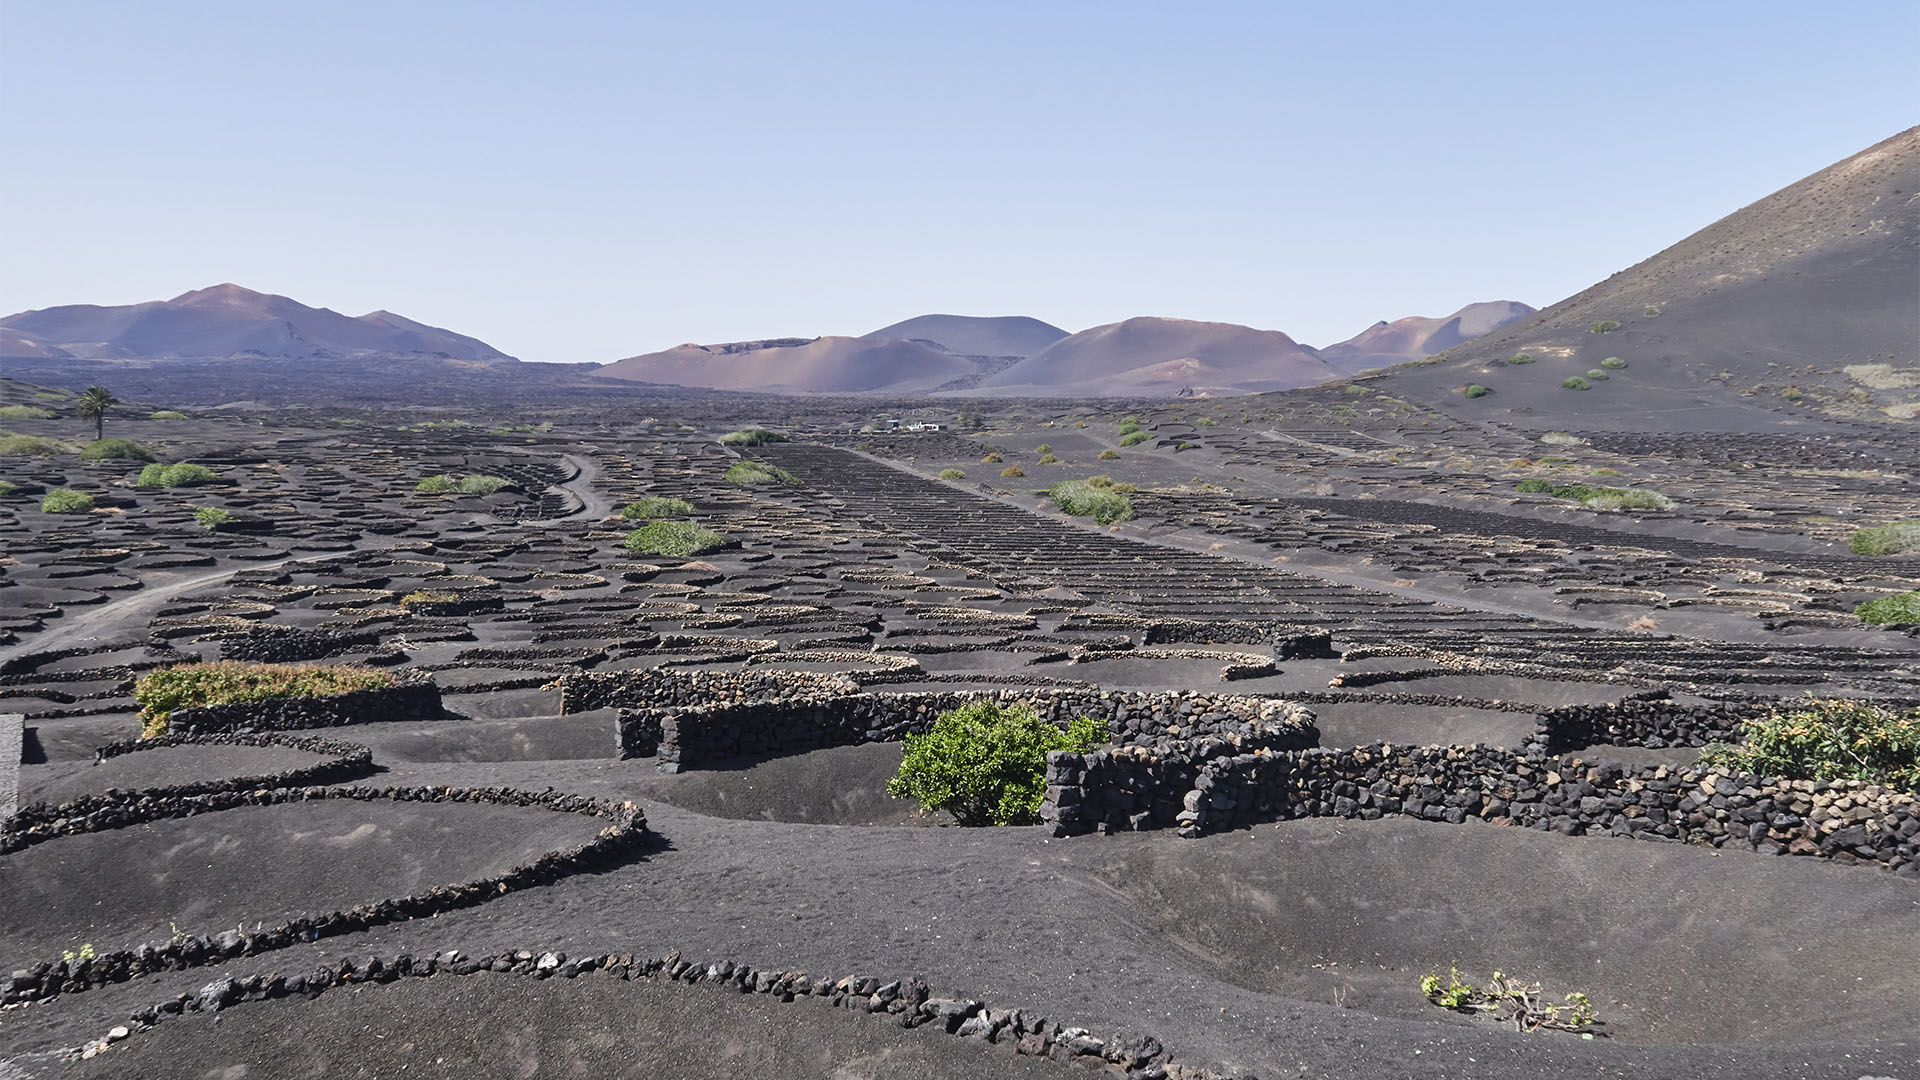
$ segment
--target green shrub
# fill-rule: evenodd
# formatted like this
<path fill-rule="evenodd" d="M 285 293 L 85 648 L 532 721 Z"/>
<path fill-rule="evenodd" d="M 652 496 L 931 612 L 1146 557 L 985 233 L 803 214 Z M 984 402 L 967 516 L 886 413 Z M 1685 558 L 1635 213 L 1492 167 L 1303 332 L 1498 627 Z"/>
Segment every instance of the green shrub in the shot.
<path fill-rule="evenodd" d="M 1672 499 L 1659 493 L 1640 489 L 1625 489 L 1603 488 L 1597 490 L 1582 500 L 1583 505 L 1593 509 L 1608 510 L 1671 510 L 1676 505 Z"/>
<path fill-rule="evenodd" d="M 773 484 L 796 485 L 800 482 L 788 471 L 761 462 L 742 460 L 732 465 L 723 476 L 727 482 L 749 485 L 768 485 Z"/>
<path fill-rule="evenodd" d="M 1109 490 L 1121 494 L 1126 494 L 1137 493 L 1138 489 L 1137 485 L 1126 482 L 1119 482 L 1112 485 Z"/>
<path fill-rule="evenodd" d="M 19 490 L 19 486 L 13 482 L 0 480 L 0 497 L 10 496 Z"/>
<path fill-rule="evenodd" d="M 214 470 L 197 464 L 183 463 L 168 465 L 155 463 L 144 466 L 137 480 L 138 486 L 182 487 L 217 482 L 220 478 Z"/>
<path fill-rule="evenodd" d="M 1798 709 L 1773 711 L 1766 717 L 1744 721 L 1739 744 L 1714 743 L 1702 750 L 1700 763 L 1726 771 L 1797 780 L 1858 780 L 1920 794 L 1920 706 L 1901 713 L 1895 708 L 1867 701 L 1840 699 L 1811 699 Z"/>
<path fill-rule="evenodd" d="M 476 474 L 470 474 L 460 477 L 457 489 L 460 494 L 484 496 L 494 494 L 511 485 L 510 481 L 496 476 Z"/>
<path fill-rule="evenodd" d="M 0 406 L 0 419 L 19 420 L 37 420 L 54 419 L 59 415 L 53 410 L 34 406 L 14 404 L 10 405 Z"/>
<path fill-rule="evenodd" d="M 143 736 L 151 738 L 165 733 L 172 712 L 182 708 L 286 698 L 316 697 L 393 686 L 397 678 L 386 670 L 338 665 L 275 664 L 223 661 L 182 665 L 151 671 L 139 679 L 133 692 L 143 721 Z"/>
<path fill-rule="evenodd" d="M 1054 454 L 1049 452 L 1042 455 L 1038 460 L 1038 464 L 1043 465 L 1051 465 L 1062 464 L 1061 458 Z"/>
<path fill-rule="evenodd" d="M 1872 625 L 1893 625 L 1920 624 L 1920 590 L 1905 593 L 1885 596 L 1858 605 L 1854 610 L 1855 616 Z"/>
<path fill-rule="evenodd" d="M 1107 489 L 1112 487 L 1114 482 L 1111 476 L 1102 474 L 1088 477 L 1085 482 L 1087 486 L 1099 489 Z"/>
<path fill-rule="evenodd" d="M 1508 359 L 1507 363 L 1511 365 L 1524 365 L 1534 363 L 1534 358 L 1528 353 L 1522 352 L 1514 355 Z"/>
<path fill-rule="evenodd" d="M 1464 393 L 1467 398 L 1477 398 L 1485 396 L 1491 392 L 1490 388 L 1486 386 L 1478 384 L 1470 384 L 1465 388 Z"/>
<path fill-rule="evenodd" d="M 130 460 L 151 461 L 155 459 L 151 451 L 129 439 L 121 438 L 106 438 L 91 442 L 81 448 L 82 459 L 93 460 Z"/>
<path fill-rule="evenodd" d="M 788 441 L 788 437 L 777 432 L 761 428 L 747 428 L 730 432 L 720 436 L 719 441 L 722 445 L 737 446 L 755 446 Z"/>
<path fill-rule="evenodd" d="M 40 508 L 45 513 L 82 513 L 92 511 L 95 505 L 93 497 L 86 493 L 67 488 L 56 488 L 49 491 L 43 496 Z"/>
<path fill-rule="evenodd" d="M 1570 390 L 1583 391 L 1587 390 L 1591 387 L 1587 380 L 1578 376 L 1572 376 L 1562 381 L 1562 387 Z"/>
<path fill-rule="evenodd" d="M 1125 495 L 1112 491 L 1111 482 L 1103 487 L 1084 481 L 1062 481 L 1049 488 L 1048 497 L 1058 509 L 1071 516 L 1091 516 L 1098 524 L 1107 525 L 1132 518 L 1134 507 Z"/>
<path fill-rule="evenodd" d="M 1115 449 L 1108 448 L 1101 451 L 1097 456 L 1099 460 L 1116 460 L 1120 458 L 1119 454 Z"/>
<path fill-rule="evenodd" d="M 184 420 L 189 418 L 186 414 L 176 410 L 164 409 L 150 413 L 147 419 L 158 420 Z"/>
<path fill-rule="evenodd" d="M 1175 451 L 1178 452 L 1199 448 L 1197 444 L 1185 441 L 1181 441 L 1175 445 Z"/>
<path fill-rule="evenodd" d="M 1589 486 L 1584 484 L 1558 484 L 1543 478 L 1528 478 L 1517 483 L 1514 490 L 1524 493 L 1550 494 L 1556 498 L 1575 500 L 1593 509 L 1640 510 L 1669 510 L 1675 506 L 1674 500 L 1654 491 Z"/>
<path fill-rule="evenodd" d="M 697 511 L 695 506 L 688 501 L 674 497 L 648 496 L 626 504 L 621 511 L 621 517 L 630 520 L 653 520 L 688 517 Z"/>
<path fill-rule="evenodd" d="M 404 607 L 415 604 L 444 604 L 457 602 L 460 598 L 457 592 L 437 590 L 415 590 L 401 597 L 400 604 Z"/>
<path fill-rule="evenodd" d="M 687 558 L 703 554 L 725 546 L 727 540 L 719 533 L 688 521 L 664 520 L 653 522 L 629 533 L 622 543 L 627 551 L 637 554 Z"/>
<path fill-rule="evenodd" d="M 51 457 L 72 451 L 71 447 L 57 439 L 0 432 L 0 455 L 43 457 Z"/>
<path fill-rule="evenodd" d="M 1002 463 L 1004 459 L 1000 453 L 996 452 L 990 452 L 981 459 L 981 463 L 986 464 L 995 464 Z"/>
<path fill-rule="evenodd" d="M 1610 377 L 1608 372 L 1599 368 L 1589 369 L 1586 373 L 1586 378 L 1595 381 L 1607 381 Z"/>
<path fill-rule="evenodd" d="M 1782 399 L 1790 403 L 1798 403 L 1804 399 L 1804 393 L 1796 387 L 1789 387 L 1781 393 Z"/>
<path fill-rule="evenodd" d="M 458 482 L 456 477 L 451 474 L 436 474 L 422 478 L 416 485 L 415 491 L 426 493 L 442 493 L 456 490 Z"/>
<path fill-rule="evenodd" d="M 1617 331 L 1620 327 L 1619 321 L 1608 319 L 1610 320 L 1602 320 L 1593 324 L 1592 329 L 1592 333 L 1601 334 Z"/>
<path fill-rule="evenodd" d="M 202 527 L 210 531 L 216 530 L 220 526 L 233 520 L 233 515 L 227 510 L 215 507 L 201 507 L 196 510 L 194 515 L 197 523 Z"/>
<path fill-rule="evenodd" d="M 1615 356 L 1603 359 L 1600 363 L 1601 367 L 1608 370 L 1622 370 L 1628 367 L 1628 363 L 1620 357 Z"/>
<path fill-rule="evenodd" d="M 957 468 L 948 468 L 940 471 L 938 475 L 939 479 L 950 481 L 961 480 L 965 478 L 965 473 L 961 470 Z"/>
<path fill-rule="evenodd" d="M 1643 317 L 1658 317 L 1661 313 L 1661 309 L 1653 305 L 1648 305 L 1643 308 Z"/>
<path fill-rule="evenodd" d="M 1045 787 L 1046 755 L 1052 751 L 1086 752 L 1107 739 L 1104 727 L 1086 716 L 1073 721 L 1064 732 L 1043 720 L 1031 707 L 978 700 L 940 715 L 925 735 L 907 735 L 902 765 L 886 787 L 891 797 L 917 799 L 925 812 L 949 812 L 964 826 L 1037 824 Z"/>
<path fill-rule="evenodd" d="M 1920 519 L 1912 519 L 1857 529 L 1850 538 L 1850 549 L 1857 554 L 1877 556 L 1896 555 L 1920 552 Z"/>
<path fill-rule="evenodd" d="M 1019 465 L 1010 465 L 1001 471 L 1000 475 L 1004 478 L 1016 478 L 1025 476 L 1024 470 Z"/>
<path fill-rule="evenodd" d="M 1136 446 L 1153 438 L 1152 433 L 1141 430 L 1136 430 L 1122 436 L 1119 440 L 1121 446 L 1126 447 Z"/>
<path fill-rule="evenodd" d="M 1202 427 L 1213 428 L 1218 426 L 1218 421 L 1210 417 L 1199 417 L 1194 420 L 1195 426 Z"/>
<path fill-rule="evenodd" d="M 1120 421 L 1117 431 L 1118 435 L 1125 436 L 1140 431 L 1142 426 L 1136 417 L 1128 416 Z"/>
<path fill-rule="evenodd" d="M 1053 447 L 1047 443 L 1042 443 L 1037 446 L 1035 452 L 1039 455 L 1044 457 L 1053 453 Z"/>

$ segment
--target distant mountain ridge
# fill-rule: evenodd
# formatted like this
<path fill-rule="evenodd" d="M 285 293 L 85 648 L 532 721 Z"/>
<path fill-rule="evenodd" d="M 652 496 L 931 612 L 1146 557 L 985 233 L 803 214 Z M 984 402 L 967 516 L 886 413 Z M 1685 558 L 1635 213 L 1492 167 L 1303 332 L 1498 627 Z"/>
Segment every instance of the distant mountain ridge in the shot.
<path fill-rule="evenodd" d="M 209 359 L 246 356 L 282 359 L 422 356 L 473 364 L 514 363 L 516 359 L 478 339 L 418 322 L 382 309 L 356 318 L 309 306 L 284 296 L 260 293 L 229 283 L 185 293 L 170 300 L 118 306 L 70 305 L 23 312 L 0 319 L 0 356 L 110 360 Z"/>
<path fill-rule="evenodd" d="M 1344 374 L 1385 367 L 1441 353 L 1538 311 L 1529 305 L 1514 301 L 1494 301 L 1473 304 L 1442 318 L 1411 317 L 1379 322 L 1355 337 L 1320 349 L 1321 357 Z"/>
<path fill-rule="evenodd" d="M 1281 332 L 1225 323 L 1141 316 L 1073 333 L 1026 316 L 976 317 L 934 314 L 910 318 L 858 337 L 789 338 L 678 347 L 619 360 L 599 370 L 601 376 L 631 381 L 713 389 L 783 393 L 969 393 L 998 396 L 1156 397 L 1183 394 L 1239 394 L 1299 388 L 1337 379 L 1358 370 L 1418 359 L 1535 310 L 1523 303 L 1502 301 L 1471 305 L 1443 319 L 1405 319 L 1379 325 L 1342 344 L 1318 351 Z"/>

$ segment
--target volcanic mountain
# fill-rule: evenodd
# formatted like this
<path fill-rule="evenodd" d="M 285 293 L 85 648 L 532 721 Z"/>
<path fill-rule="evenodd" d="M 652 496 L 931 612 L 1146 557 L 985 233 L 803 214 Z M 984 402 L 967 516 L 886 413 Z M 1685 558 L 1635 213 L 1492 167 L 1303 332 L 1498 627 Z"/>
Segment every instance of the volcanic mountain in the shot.
<path fill-rule="evenodd" d="M 1029 356 L 1068 336 L 1070 332 L 1027 316 L 977 317 L 930 314 L 904 320 L 863 336 L 867 339 L 916 340 L 931 342 L 956 355 L 990 357 Z"/>
<path fill-rule="evenodd" d="M 1549 426 L 1613 427 L 1626 426 L 1732 430 L 1807 422 L 1821 415 L 1885 422 L 1920 416 L 1920 127 L 1912 128 L 1751 204 L 1643 261 L 1537 314 L 1508 324 L 1443 354 L 1437 364 L 1399 368 L 1379 378 L 1381 387 L 1467 416 L 1505 415 Z M 1469 400 L 1459 391 L 1473 383 L 1490 390 Z"/>
<path fill-rule="evenodd" d="M 1338 369 L 1349 373 L 1422 359 L 1455 347 L 1538 311 L 1534 307 L 1515 301 L 1492 301 L 1469 305 L 1448 316 L 1437 318 L 1415 316 L 1379 322 L 1351 339 L 1320 349 L 1320 357 Z"/>
<path fill-rule="evenodd" d="M 1152 317 L 1139 317 L 1088 329 L 1062 339 L 980 383 L 983 391 L 1005 395 L 1060 396 L 1169 396 L 1190 390 L 1195 393 L 1243 393 L 1298 388 L 1334 379 L 1340 375 L 1315 352 L 1284 333 L 1232 324 Z"/>
<path fill-rule="evenodd" d="M 0 355 L 24 358 L 69 357 L 96 360 L 215 359 L 237 357 L 284 359 L 424 356 L 468 364 L 514 363 L 514 358 L 479 340 L 381 310 L 354 318 L 323 308 L 313 308 L 283 296 L 261 293 L 224 283 L 161 301 L 122 306 L 69 305 L 23 312 L 0 319 Z"/>

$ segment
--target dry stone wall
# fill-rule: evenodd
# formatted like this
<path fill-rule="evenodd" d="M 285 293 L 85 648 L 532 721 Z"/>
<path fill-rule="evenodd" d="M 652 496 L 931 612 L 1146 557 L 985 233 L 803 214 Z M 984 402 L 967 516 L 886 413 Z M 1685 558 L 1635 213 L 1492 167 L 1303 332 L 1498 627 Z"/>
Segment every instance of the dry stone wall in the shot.
<path fill-rule="evenodd" d="M 226 732 L 288 730 L 334 727 L 376 722 L 435 720 L 444 718 L 439 688 L 430 678 L 408 674 L 393 686 L 322 696 L 191 707 L 173 710 L 168 721 L 169 734 L 206 734 Z"/>

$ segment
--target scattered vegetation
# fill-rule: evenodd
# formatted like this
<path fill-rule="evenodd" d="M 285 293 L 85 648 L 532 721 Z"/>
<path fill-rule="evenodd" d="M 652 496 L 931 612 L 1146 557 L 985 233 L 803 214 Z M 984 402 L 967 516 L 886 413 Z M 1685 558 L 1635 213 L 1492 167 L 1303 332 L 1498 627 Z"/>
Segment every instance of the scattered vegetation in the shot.
<path fill-rule="evenodd" d="M 1122 447 L 1130 447 L 1138 445 L 1153 438 L 1152 433 L 1142 430 L 1135 430 L 1121 436 L 1119 442 Z"/>
<path fill-rule="evenodd" d="M 1658 306 L 1648 305 L 1643 308 L 1643 317 L 1656 317 L 1661 314 L 1661 310 Z"/>
<path fill-rule="evenodd" d="M 947 468 L 940 471 L 938 475 L 939 479 L 950 481 L 961 480 L 965 479 L 965 473 L 961 470 L 957 468 Z"/>
<path fill-rule="evenodd" d="M 184 413 L 176 410 L 164 409 L 150 413 L 147 419 L 156 420 L 184 420 L 190 418 Z"/>
<path fill-rule="evenodd" d="M 995 464 L 1002 463 L 1004 459 L 1000 453 L 996 452 L 990 452 L 981 459 L 981 463 L 986 464 Z"/>
<path fill-rule="evenodd" d="M 123 438 L 102 439 L 82 446 L 80 453 L 82 458 L 88 460 L 125 460 L 154 461 L 154 455 L 150 450 L 131 440 Z"/>
<path fill-rule="evenodd" d="M 727 540 L 719 533 L 688 521 L 662 520 L 653 522 L 629 533 L 623 541 L 624 550 L 637 554 L 689 558 L 710 552 L 725 546 Z"/>
<path fill-rule="evenodd" d="M 277 664 L 224 661 L 180 665 L 149 672 L 135 683 L 134 695 L 143 723 L 143 737 L 150 738 L 165 734 L 172 712 L 183 708 L 287 698 L 316 697 L 391 686 L 397 681 L 391 672 L 373 668 L 333 665 Z"/>
<path fill-rule="evenodd" d="M 35 406 L 14 404 L 10 405 L 0 406 L 0 419 L 17 420 L 37 420 L 54 419 L 59 415 L 53 410 Z"/>
<path fill-rule="evenodd" d="M 1600 363 L 1601 367 L 1608 370 L 1622 370 L 1628 367 L 1628 363 L 1623 359 L 1617 356 L 1604 358 Z"/>
<path fill-rule="evenodd" d="M 1016 478 L 1025 476 L 1024 470 L 1019 465 L 1010 465 L 1001 471 L 1000 475 L 1004 478 Z"/>
<path fill-rule="evenodd" d="M 1590 383 L 1584 378 L 1577 376 L 1573 376 L 1565 379 L 1561 384 L 1563 388 L 1571 390 L 1584 391 L 1590 389 Z"/>
<path fill-rule="evenodd" d="M 1470 384 L 1464 388 L 1464 393 L 1467 398 L 1479 398 L 1487 395 L 1492 392 L 1489 387 L 1478 384 Z"/>
<path fill-rule="evenodd" d="M 1041 456 L 1037 463 L 1041 465 L 1054 465 L 1063 464 L 1062 460 L 1055 454 L 1050 452 Z"/>
<path fill-rule="evenodd" d="M 219 481 L 218 473 L 208 467 L 189 463 L 166 465 L 155 463 L 144 466 L 137 479 L 138 486 L 180 487 L 195 486 Z"/>
<path fill-rule="evenodd" d="M 757 446 L 788 441 L 788 437 L 783 434 L 763 428 L 746 428 L 723 434 L 718 440 L 722 445 L 737 446 Z"/>
<path fill-rule="evenodd" d="M 1036 454 L 1044 457 L 1053 453 L 1054 449 L 1049 443 L 1042 443 L 1037 446 L 1035 450 Z"/>
<path fill-rule="evenodd" d="M 1511 365 L 1524 365 L 1534 363 L 1534 359 L 1529 353 L 1523 352 L 1515 354 L 1508 359 L 1507 363 Z"/>
<path fill-rule="evenodd" d="M 436 474 L 421 479 L 416 486 L 416 491 L 426 493 L 455 493 L 463 495 L 491 495 L 511 485 L 510 481 L 500 477 L 480 474 Z"/>
<path fill-rule="evenodd" d="M 194 515 L 197 523 L 206 530 L 211 531 L 234 520 L 232 513 L 224 509 L 216 507 L 201 507 L 196 510 Z"/>
<path fill-rule="evenodd" d="M 73 450 L 70 446 L 57 439 L 0 432 L 0 455 L 36 457 L 52 457 Z"/>
<path fill-rule="evenodd" d="M 1883 596 L 1859 605 L 1854 609 L 1854 614 L 1863 621 L 1873 625 L 1920 625 L 1920 591 L 1911 591 L 1906 593 Z"/>
<path fill-rule="evenodd" d="M 1122 437 L 1132 434 L 1141 430 L 1141 425 L 1137 417 L 1127 416 L 1120 421 L 1117 428 L 1117 434 Z"/>
<path fill-rule="evenodd" d="M 1048 491 L 1048 497 L 1059 510 L 1071 516 L 1090 516 L 1100 525 L 1112 524 L 1132 518 L 1134 508 L 1129 498 L 1112 490 L 1110 478 L 1106 486 L 1098 486 L 1088 481 L 1064 481 L 1053 485 Z"/>
<path fill-rule="evenodd" d="M 1849 539 L 1850 549 L 1857 554 L 1876 556 L 1899 555 L 1920 552 L 1920 519 L 1912 519 L 1857 529 Z"/>
<path fill-rule="evenodd" d="M 697 511 L 691 502 L 676 497 L 648 496 L 628 503 L 622 508 L 621 515 L 625 519 L 647 521 L 688 517 Z"/>
<path fill-rule="evenodd" d="M 1566 994 L 1561 1005 L 1545 1002 L 1540 984 L 1523 982 L 1496 970 L 1485 987 L 1476 986 L 1465 979 L 1456 967 L 1443 977 L 1437 973 L 1429 973 L 1420 980 L 1420 991 L 1434 1004 L 1461 1012 L 1489 1012 L 1521 1031 L 1548 1029 L 1571 1031 L 1590 1039 L 1599 1019 L 1587 994 L 1576 992 Z"/>
<path fill-rule="evenodd" d="M 0 497 L 10 496 L 19 490 L 19 485 L 9 481 L 0 480 Z"/>
<path fill-rule="evenodd" d="M 83 513 L 92 511 L 95 506 L 94 498 L 86 493 L 68 488 L 54 488 L 45 493 L 41 501 L 40 509 L 47 513 Z"/>
<path fill-rule="evenodd" d="M 1803 392 L 1796 387 L 1787 387 L 1781 394 L 1782 399 L 1790 403 L 1799 403 L 1804 397 Z"/>
<path fill-rule="evenodd" d="M 1564 432 L 1553 431 L 1541 436 L 1539 441 L 1550 445 L 1573 446 L 1586 446 L 1585 440 Z"/>
<path fill-rule="evenodd" d="M 777 484 L 788 485 L 798 485 L 798 479 L 786 470 L 757 461 L 742 460 L 730 466 L 724 475 L 724 479 L 728 482 L 756 486 Z"/>
<path fill-rule="evenodd" d="M 1892 707 L 1870 701 L 1842 699 L 1810 699 L 1798 709 L 1772 711 L 1768 716 L 1743 721 L 1739 744 L 1711 743 L 1702 752 L 1701 763 L 1726 771 L 1797 780 L 1858 780 L 1920 794 L 1920 707 L 1909 708 L 1904 714 Z"/>
<path fill-rule="evenodd" d="M 1037 824 L 1045 786 L 1046 755 L 1053 751 L 1086 752 L 1107 739 L 1102 725 L 1085 716 L 1075 720 L 1064 731 L 1043 720 L 1030 706 L 978 701 L 941 714 L 925 735 L 907 735 L 901 769 L 887 784 L 889 796 L 917 799 L 925 812 L 949 812 L 964 826 Z"/>
<path fill-rule="evenodd" d="M 1609 379 L 1609 374 L 1606 370 L 1599 368 L 1594 368 L 1588 370 L 1584 376 L 1590 380 L 1597 381 L 1605 381 Z"/>
<path fill-rule="evenodd" d="M 1600 320 L 1592 325 L 1592 332 L 1598 334 L 1610 333 L 1619 329 L 1621 324 L 1616 320 Z"/>
<path fill-rule="evenodd" d="M 1120 455 L 1116 450 L 1109 448 L 1101 451 L 1097 456 L 1099 460 L 1107 461 L 1120 459 Z"/>
<path fill-rule="evenodd" d="M 1642 489 L 1597 487 L 1580 484 L 1559 484 L 1544 478 L 1529 478 L 1516 483 L 1515 490 L 1522 493 L 1548 494 L 1556 498 L 1575 500 L 1590 508 L 1612 510 L 1670 510 L 1676 505 L 1672 499 L 1662 494 Z"/>
<path fill-rule="evenodd" d="M 404 607 L 416 604 L 441 603 L 453 603 L 459 600 L 458 594 L 450 591 L 434 590 L 416 590 L 407 594 L 400 599 L 400 603 Z"/>

